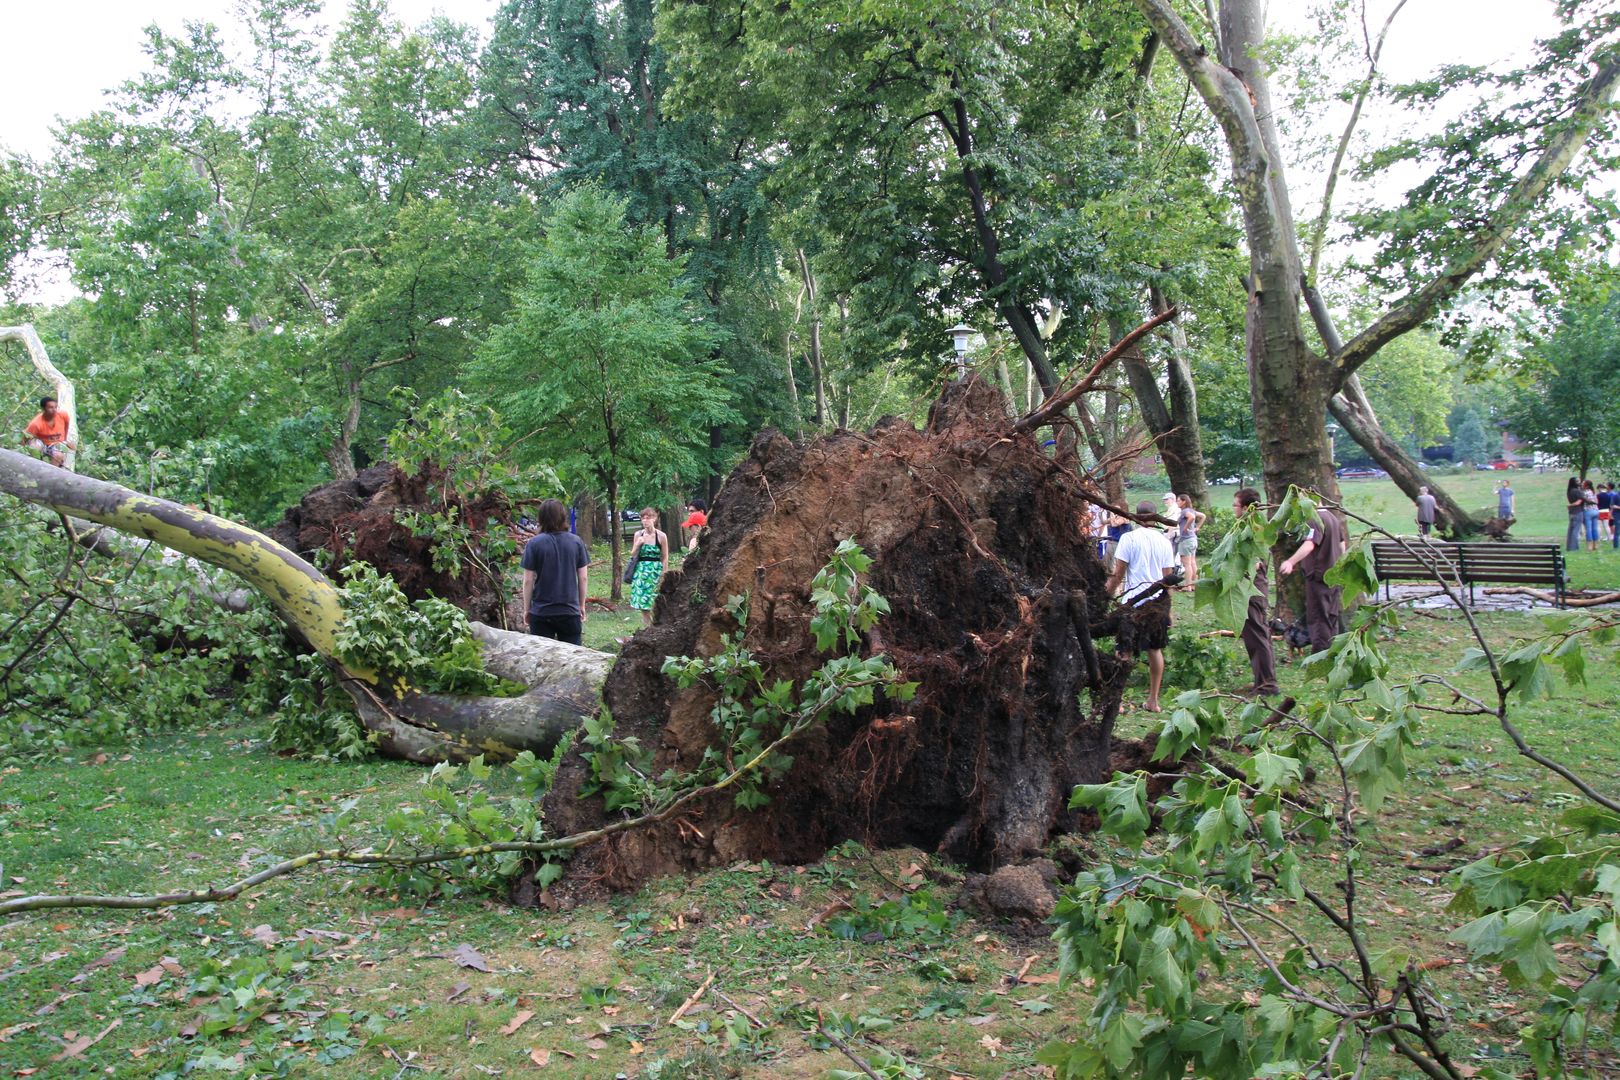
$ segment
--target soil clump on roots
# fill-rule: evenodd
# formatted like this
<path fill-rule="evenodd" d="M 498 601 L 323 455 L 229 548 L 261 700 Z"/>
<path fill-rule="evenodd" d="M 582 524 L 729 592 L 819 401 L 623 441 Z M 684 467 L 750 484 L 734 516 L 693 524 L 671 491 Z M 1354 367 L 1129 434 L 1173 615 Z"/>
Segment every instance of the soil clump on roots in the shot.
<path fill-rule="evenodd" d="M 747 592 L 752 612 L 744 638 L 773 679 L 802 679 L 823 662 L 812 640 L 810 582 L 842 539 L 854 538 L 874 561 L 867 580 L 892 607 L 861 648 L 885 653 L 920 692 L 906 705 L 880 703 L 853 716 L 836 715 L 787 746 L 795 764 L 765 788 L 772 801 L 757 810 L 740 810 L 727 794 L 693 805 L 679 819 L 625 832 L 576 853 L 563 880 L 543 896 L 526 877 L 514 892 L 518 902 L 565 904 L 606 888 L 629 888 L 652 877 L 751 859 L 804 864 L 850 837 L 870 846 L 916 845 L 980 870 L 1027 858 L 1073 822 L 1065 804 L 1074 785 L 1107 778 L 1112 732 L 1130 665 L 1094 639 L 1114 633 L 1105 570 L 1081 528 L 1096 493 L 1043 451 L 1033 434 L 1016 433 L 1000 393 L 972 379 L 949 387 L 922 431 L 891 417 L 866 434 L 842 431 L 797 444 L 770 430 L 761 434 L 720 492 L 698 551 L 663 582 L 652 626 L 633 637 L 603 687 L 616 739 L 634 738 L 657 753 L 650 776 L 692 769 L 715 740 L 712 693 L 702 687 L 681 691 L 659 671 L 666 656 L 713 656 L 736 626 L 727 598 Z M 591 771 L 577 744 L 566 755 L 544 809 L 551 835 L 579 832 L 611 821 L 599 796 L 579 798 Z"/>
<path fill-rule="evenodd" d="M 352 561 L 366 562 L 393 579 L 411 601 L 434 596 L 460 607 L 470 618 L 499 628 L 509 625 L 508 600 L 499 587 L 500 567 L 487 574 L 473 559 L 462 557 L 456 570 L 434 566 L 434 540 L 413 534 L 401 520 L 408 513 L 434 514 L 451 505 L 476 539 L 492 528 L 505 529 L 511 511 L 498 492 L 484 493 L 473 499 L 464 498 L 440 467 L 426 462 L 412 477 L 391 464 L 379 464 L 360 471 L 354 478 L 330 482 L 309 491 L 265 534 L 307 559 L 315 561 L 317 551 L 326 553 L 325 572 L 341 582 L 340 570 Z"/>

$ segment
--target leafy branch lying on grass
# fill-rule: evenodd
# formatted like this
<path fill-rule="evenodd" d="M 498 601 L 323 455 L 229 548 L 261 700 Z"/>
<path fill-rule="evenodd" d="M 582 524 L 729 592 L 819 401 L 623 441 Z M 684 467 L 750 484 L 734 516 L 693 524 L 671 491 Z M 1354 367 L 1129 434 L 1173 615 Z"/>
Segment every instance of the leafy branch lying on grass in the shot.
<path fill-rule="evenodd" d="M 697 800 L 733 790 L 746 805 L 757 805 L 762 796 L 758 783 L 791 764 L 783 748 L 835 711 L 849 712 L 872 703 L 879 692 L 897 701 L 907 700 L 915 690 L 884 657 L 833 656 L 800 687 L 775 683 L 766 689 L 763 674 L 736 637 L 728 637 L 723 652 L 705 660 L 671 660 L 686 685 L 713 670 L 751 673 L 739 681 L 726 680 L 715 714 L 722 745 L 695 773 L 669 777 L 645 791 L 647 811 L 599 828 L 561 837 L 500 840 L 426 851 L 354 849 L 344 846 L 308 852 L 279 862 L 223 887 L 129 896 L 53 895 L 28 896 L 0 902 L 0 916 L 41 910 L 71 908 L 148 909 L 235 899 L 248 890 L 314 865 L 329 864 L 400 869 L 473 860 L 510 853 L 543 857 L 571 851 L 618 834 L 669 819 Z M 886 609 L 881 597 L 856 580 L 870 563 L 857 544 L 845 540 L 816 580 L 818 642 L 824 649 L 855 646 Z M 613 777 L 614 783 L 647 785 L 645 777 L 627 772 Z M 744 723 L 739 699 L 757 687 Z M 532 812 L 526 822 L 528 832 L 537 833 L 542 824 Z M 732 717 L 735 722 L 721 725 L 721 716 Z M 747 608 L 740 597 L 734 607 Z M 630 768 L 621 756 L 619 768 Z M 486 768 L 478 761 L 473 772 Z"/>
<path fill-rule="evenodd" d="M 1614 620 L 1561 615 L 1547 620 L 1548 635 L 1497 656 L 1456 590 L 1441 578 L 1441 587 L 1467 620 L 1475 643 L 1460 667 L 1489 673 L 1496 703 L 1468 694 L 1443 675 L 1423 674 L 1404 682 L 1393 679 L 1379 637 L 1398 628 L 1393 604 L 1368 604 L 1329 649 L 1307 658 L 1305 671 L 1321 688 L 1275 707 L 1253 701 L 1229 713 L 1215 695 L 1184 692 L 1164 720 L 1154 758 L 1176 758 L 1200 748 L 1206 761 L 1151 804 L 1143 775 L 1076 788 L 1071 805 L 1093 809 L 1120 850 L 1080 876 L 1059 903 L 1056 917 L 1063 975 L 1094 980 L 1098 991 L 1083 1040 L 1049 1046 L 1041 1056 L 1061 1077 L 1305 1075 L 1361 1077 L 1385 1053 L 1438 1080 L 1509 1076 L 1522 1070 L 1454 1063 L 1448 1049 L 1449 1008 L 1429 988 L 1424 957 L 1372 947 L 1362 909 L 1360 821 L 1405 784 L 1406 750 L 1415 745 L 1424 711 L 1494 717 L 1522 754 L 1566 780 L 1592 801 L 1565 814 L 1565 833 L 1530 840 L 1461 869 L 1452 910 L 1480 916 L 1453 934 L 1479 960 L 1498 963 L 1509 981 L 1541 987 L 1548 1001 L 1520 1037 L 1538 1074 L 1562 1073 L 1576 1056 L 1595 1017 L 1613 1017 L 1620 995 L 1620 820 L 1611 798 L 1529 745 L 1509 719 L 1510 702 L 1552 692 L 1554 666 L 1572 683 L 1584 677 L 1583 643 L 1614 640 Z M 1221 543 L 1198 587 L 1198 601 L 1234 624 L 1242 620 L 1256 560 L 1318 512 L 1307 494 L 1293 490 L 1269 518 L 1248 514 Z M 1352 600 L 1377 588 L 1367 553 L 1357 548 L 1328 575 Z M 1257 988 L 1221 992 L 1200 970 L 1228 971 L 1234 943 L 1256 966 Z M 1240 768 L 1214 760 L 1216 749 L 1245 751 Z M 1326 787 L 1308 783 L 1314 759 L 1325 764 Z M 1428 701 L 1436 685 L 1452 693 L 1449 706 Z M 1576 945 L 1566 961 L 1553 950 L 1556 942 Z M 1420 547 L 1392 537 L 1423 561 Z"/>

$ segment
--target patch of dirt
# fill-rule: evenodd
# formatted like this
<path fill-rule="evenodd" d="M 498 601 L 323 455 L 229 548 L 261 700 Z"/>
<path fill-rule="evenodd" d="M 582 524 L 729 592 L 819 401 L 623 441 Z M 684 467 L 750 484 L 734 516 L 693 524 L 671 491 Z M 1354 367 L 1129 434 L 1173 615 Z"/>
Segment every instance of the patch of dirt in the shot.
<path fill-rule="evenodd" d="M 565 902 L 661 876 L 745 859 L 804 864 L 848 837 L 878 848 L 910 844 L 982 870 L 1026 858 L 1075 821 L 1065 802 L 1074 784 L 1103 780 L 1109 773 L 1112 731 L 1129 666 L 1096 638 L 1113 636 L 1119 618 L 1105 592 L 1105 569 L 1079 533 L 1095 492 L 1046 454 L 1031 435 L 1014 433 L 1000 393 L 976 380 L 949 388 L 922 431 L 891 417 L 868 433 L 839 432 L 797 444 L 772 431 L 761 433 L 716 500 L 703 541 L 681 571 L 665 576 L 652 626 L 629 642 L 603 689 L 619 738 L 633 736 L 657 753 L 653 774 L 693 768 L 713 742 L 712 694 L 701 688 L 681 692 L 659 672 L 666 656 L 715 654 L 736 626 L 725 599 L 749 592 L 753 611 L 744 639 L 774 678 L 801 680 L 821 663 L 811 640 L 809 582 L 842 539 L 854 537 L 874 560 L 869 582 L 892 607 L 863 649 L 884 652 L 921 690 L 904 709 L 881 703 L 854 716 L 837 716 L 790 747 L 796 765 L 767 789 L 772 801 L 758 811 L 739 811 L 727 797 L 696 806 L 680 820 L 622 834 L 577 854 L 552 900 Z M 545 810 L 553 836 L 594 828 L 609 820 L 599 799 L 577 797 L 590 772 L 576 748 L 565 759 Z M 535 903 L 532 885 L 519 887 L 517 899 Z"/>
<path fill-rule="evenodd" d="M 436 513 L 446 506 L 455 506 L 459 521 L 467 523 L 478 537 L 492 528 L 507 529 L 511 519 L 509 507 L 499 493 L 486 493 L 469 500 L 456 490 L 442 469 L 427 464 L 411 478 L 389 463 L 363 469 L 354 479 L 331 482 L 309 491 L 266 535 L 312 561 L 320 551 L 330 557 L 325 571 L 338 581 L 342 567 L 355 560 L 366 562 L 393 578 L 411 600 L 435 596 L 458 606 L 471 618 L 498 627 L 517 626 L 511 619 L 512 598 L 501 594 L 498 566 L 493 575 L 483 572 L 472 559 L 462 558 L 459 570 L 454 573 L 433 567 L 433 542 L 415 535 L 399 520 L 405 512 Z"/>
<path fill-rule="evenodd" d="M 987 875 L 969 875 L 963 886 L 961 903 L 985 915 L 1028 922 L 1040 922 L 1053 914 L 1058 893 L 1059 869 L 1050 860 L 1037 860 L 1031 863 L 1005 866 Z"/>

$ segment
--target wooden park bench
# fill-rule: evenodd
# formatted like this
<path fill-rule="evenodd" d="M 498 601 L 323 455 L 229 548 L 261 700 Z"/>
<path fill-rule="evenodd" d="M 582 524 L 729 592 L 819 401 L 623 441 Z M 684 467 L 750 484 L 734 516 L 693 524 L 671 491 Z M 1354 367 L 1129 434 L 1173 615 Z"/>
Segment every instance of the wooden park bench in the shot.
<path fill-rule="evenodd" d="M 1557 544 L 1486 542 L 1451 542 L 1414 539 L 1401 543 L 1385 540 L 1372 541 L 1376 577 L 1385 587 L 1387 599 L 1392 581 L 1444 581 L 1449 584 L 1469 587 L 1469 604 L 1473 604 L 1475 584 L 1503 584 L 1551 586 L 1559 607 L 1564 606 L 1566 582 L 1563 549 Z"/>

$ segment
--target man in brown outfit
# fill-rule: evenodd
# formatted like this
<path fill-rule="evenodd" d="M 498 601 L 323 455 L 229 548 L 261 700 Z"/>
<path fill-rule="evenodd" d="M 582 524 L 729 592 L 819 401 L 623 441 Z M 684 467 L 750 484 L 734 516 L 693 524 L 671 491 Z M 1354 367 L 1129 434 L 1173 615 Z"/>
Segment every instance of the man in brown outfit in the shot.
<path fill-rule="evenodd" d="M 1298 568 L 1303 572 L 1305 580 L 1305 617 L 1314 652 L 1321 652 L 1329 647 L 1333 638 L 1343 631 L 1342 605 L 1342 587 L 1327 587 L 1323 576 L 1344 554 L 1346 544 L 1344 526 L 1330 510 L 1317 512 L 1316 520 L 1307 539 L 1294 554 L 1279 565 L 1279 572 L 1286 576 Z"/>
<path fill-rule="evenodd" d="M 1240 636 L 1248 656 L 1253 676 L 1251 685 L 1238 692 L 1243 695 L 1275 695 L 1279 693 L 1275 672 L 1275 660 L 1268 616 L 1268 577 L 1266 559 L 1259 559 L 1253 581 L 1257 592 L 1249 598 L 1246 618 Z M 1235 515 L 1240 518 L 1260 502 L 1261 496 L 1256 489 L 1245 487 L 1235 492 L 1233 506 Z"/>

